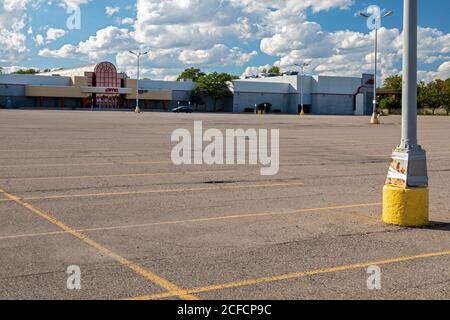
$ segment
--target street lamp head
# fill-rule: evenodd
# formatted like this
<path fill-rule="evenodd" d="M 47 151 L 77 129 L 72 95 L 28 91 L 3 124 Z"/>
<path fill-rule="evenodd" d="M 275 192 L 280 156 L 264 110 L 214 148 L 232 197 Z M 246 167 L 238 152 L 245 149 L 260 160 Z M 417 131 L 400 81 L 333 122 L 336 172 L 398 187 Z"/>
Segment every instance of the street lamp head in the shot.
<path fill-rule="evenodd" d="M 130 50 L 129 53 L 130 53 L 134 55 L 136 55 L 136 53 Z"/>
<path fill-rule="evenodd" d="M 371 17 L 369 15 L 365 13 L 360 11 L 360 12 L 357 13 L 357 15 L 361 17 L 367 18 Z"/>
<path fill-rule="evenodd" d="M 310 65 L 310 63 L 305 62 L 301 64 L 296 63 L 293 65 L 300 67 L 306 67 Z"/>
<path fill-rule="evenodd" d="M 393 11 L 391 10 L 387 11 L 383 16 L 384 17 L 392 16 L 393 15 Z"/>

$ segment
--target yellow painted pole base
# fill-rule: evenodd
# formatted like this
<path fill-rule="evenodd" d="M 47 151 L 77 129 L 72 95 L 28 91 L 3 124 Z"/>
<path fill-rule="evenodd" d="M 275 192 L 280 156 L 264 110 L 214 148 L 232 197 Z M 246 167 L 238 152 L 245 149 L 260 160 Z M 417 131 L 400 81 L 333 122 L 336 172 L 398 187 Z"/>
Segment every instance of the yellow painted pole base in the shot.
<path fill-rule="evenodd" d="M 383 222 L 389 224 L 397 225 L 407 227 L 421 227 L 427 225 L 429 221 L 429 192 L 428 187 L 406 188 L 397 187 L 390 185 L 385 185 L 383 191 Z"/>
<path fill-rule="evenodd" d="M 372 117 L 370 121 L 370 124 L 380 124 L 380 119 L 377 117 Z"/>

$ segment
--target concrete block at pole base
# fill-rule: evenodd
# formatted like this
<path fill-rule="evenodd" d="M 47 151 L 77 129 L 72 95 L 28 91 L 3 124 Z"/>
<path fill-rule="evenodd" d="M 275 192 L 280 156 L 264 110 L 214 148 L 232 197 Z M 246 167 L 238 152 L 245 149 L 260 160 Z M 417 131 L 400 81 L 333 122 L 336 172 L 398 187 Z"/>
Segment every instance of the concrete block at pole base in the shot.
<path fill-rule="evenodd" d="M 370 122 L 370 124 L 380 124 L 380 120 L 379 117 L 376 117 L 372 116 Z"/>
<path fill-rule="evenodd" d="M 429 191 L 428 187 L 424 187 L 404 188 L 391 185 L 385 185 L 383 191 L 383 216 L 382 218 L 384 223 L 407 227 L 422 227 L 427 225 L 429 221 Z"/>
<path fill-rule="evenodd" d="M 141 113 L 141 111 L 139 107 L 136 107 L 135 109 L 135 113 Z"/>

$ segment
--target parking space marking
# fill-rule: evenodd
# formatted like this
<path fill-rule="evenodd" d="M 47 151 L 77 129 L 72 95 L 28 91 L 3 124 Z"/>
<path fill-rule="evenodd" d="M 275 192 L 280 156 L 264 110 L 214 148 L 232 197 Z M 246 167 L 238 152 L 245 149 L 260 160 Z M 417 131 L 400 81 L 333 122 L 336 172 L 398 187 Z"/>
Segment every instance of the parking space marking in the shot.
<path fill-rule="evenodd" d="M 51 167 L 81 167 L 96 166 L 119 165 L 127 165 L 150 164 L 174 164 L 169 161 L 144 161 L 142 162 L 106 162 L 102 163 L 98 162 L 88 163 L 73 163 L 61 164 L 63 163 L 57 164 L 18 164 L 4 165 L 0 165 L 0 168 L 28 168 Z"/>
<path fill-rule="evenodd" d="M 316 208 L 311 208 L 277 212 L 268 212 L 243 214 L 239 214 L 223 216 L 203 218 L 188 219 L 184 220 L 167 221 L 133 225 L 128 225 L 107 227 L 76 229 L 77 232 L 93 232 L 104 231 L 121 230 L 141 228 L 156 226 L 184 224 L 202 222 L 222 221 L 227 220 L 233 220 L 247 218 L 267 217 L 274 216 L 299 214 L 300 213 L 315 212 L 336 210 L 343 209 L 358 208 L 376 206 L 380 206 L 382 203 L 368 203 L 366 204 L 359 204 L 335 206 Z M 5 240 L 21 238 L 30 238 L 34 237 L 58 235 L 68 233 L 65 231 L 56 231 L 52 232 L 38 233 L 7 236 L 0 237 L 0 241 Z"/>
<path fill-rule="evenodd" d="M 215 187 L 211 186 L 210 187 L 194 188 L 188 188 L 152 190 L 130 191 L 118 192 L 100 193 L 64 195 L 45 196 L 29 197 L 21 197 L 21 199 L 26 200 L 51 200 L 64 199 L 79 198 L 102 197 L 134 195 L 150 194 L 167 193 L 191 192 L 208 191 L 226 190 L 241 189 L 254 189 L 270 187 L 278 187 L 301 186 L 305 184 L 301 183 L 273 183 L 271 184 L 258 184 L 250 185 L 228 186 Z M 4 199 L 0 201 L 11 201 L 11 199 Z"/>
<path fill-rule="evenodd" d="M 257 278 L 212 285 L 184 290 L 185 294 L 197 294 L 242 287 L 247 287 L 256 285 L 276 282 L 289 280 L 293 280 L 309 276 L 315 276 L 325 274 L 362 269 L 366 268 L 373 265 L 386 265 L 431 258 L 441 257 L 450 255 L 450 251 L 445 251 L 420 254 L 412 256 L 406 256 L 382 260 L 376 261 L 365 262 L 334 267 L 307 271 L 290 273 L 282 275 Z M 177 294 L 170 292 L 155 294 L 137 297 L 127 298 L 124 300 L 154 300 L 174 297 Z"/>
<path fill-rule="evenodd" d="M 138 264 L 123 257 L 100 244 L 86 235 L 72 228 L 63 222 L 57 219 L 48 213 L 33 206 L 33 205 L 22 200 L 18 197 L 7 192 L 0 188 L 0 193 L 26 209 L 55 225 L 67 233 L 71 235 L 97 250 L 100 253 L 131 269 L 137 274 L 143 277 L 153 284 L 155 284 L 171 292 L 176 293 L 172 296 L 184 299 L 193 300 L 197 299 L 197 297 L 191 294 L 186 293 L 176 285 L 167 280 L 144 268 Z"/>
<path fill-rule="evenodd" d="M 206 171 L 196 171 L 172 172 L 150 173 L 123 174 L 109 175 L 73 176 L 66 176 L 44 177 L 34 177 L 12 178 L 0 178 L 0 180 L 17 181 L 24 181 L 45 180 L 62 180 L 66 179 L 70 180 L 77 179 L 103 178 L 132 177 L 160 176 L 173 175 L 196 175 L 214 173 L 229 173 L 237 171 L 235 170 L 212 170 Z"/>

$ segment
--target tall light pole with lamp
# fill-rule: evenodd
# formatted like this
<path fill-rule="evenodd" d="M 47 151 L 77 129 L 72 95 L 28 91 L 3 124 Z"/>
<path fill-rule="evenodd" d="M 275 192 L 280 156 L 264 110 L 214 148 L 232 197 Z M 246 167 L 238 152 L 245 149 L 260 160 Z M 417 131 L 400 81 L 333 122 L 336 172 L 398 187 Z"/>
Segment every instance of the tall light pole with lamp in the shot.
<path fill-rule="evenodd" d="M 428 179 L 426 151 L 418 144 L 417 133 L 417 57 L 418 0 L 404 0 L 403 60 L 402 116 L 402 132 L 400 145 L 394 150 L 386 184 L 383 190 L 383 222 L 408 227 L 420 227 L 429 223 L 429 202 Z"/>
<path fill-rule="evenodd" d="M 136 93 L 136 104 L 135 113 L 140 113 L 139 100 L 139 90 L 140 72 L 140 57 L 148 54 L 148 51 L 144 52 L 139 52 L 129 51 L 129 52 L 137 57 L 137 74 Z"/>
<path fill-rule="evenodd" d="M 381 26 L 381 19 L 389 16 L 393 15 L 393 11 L 388 11 L 384 13 L 376 6 L 368 8 L 368 13 L 358 12 L 358 16 L 368 19 L 368 27 L 375 30 L 375 35 L 374 58 L 374 88 L 373 109 L 373 113 L 370 122 L 372 124 L 378 124 L 380 123 L 377 112 L 377 84 L 378 62 L 378 30 Z"/>
<path fill-rule="evenodd" d="M 304 62 L 301 64 L 296 64 L 294 65 L 300 67 L 301 71 L 300 76 L 300 88 L 301 94 L 300 92 L 301 98 L 301 110 L 300 115 L 305 115 L 304 106 L 304 99 L 303 84 L 304 68 L 305 68 L 311 64 L 309 63 Z"/>

